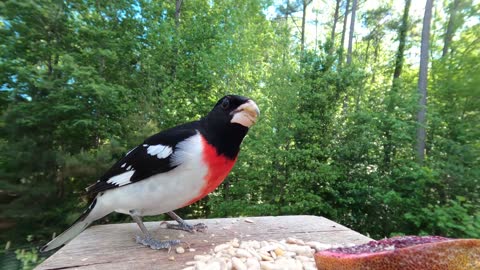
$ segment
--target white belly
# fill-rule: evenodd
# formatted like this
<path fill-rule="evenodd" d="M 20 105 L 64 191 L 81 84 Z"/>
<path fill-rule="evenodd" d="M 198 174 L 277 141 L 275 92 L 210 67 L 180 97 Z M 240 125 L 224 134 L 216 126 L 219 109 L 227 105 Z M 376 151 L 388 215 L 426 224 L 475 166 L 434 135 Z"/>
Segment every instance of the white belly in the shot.
<path fill-rule="evenodd" d="M 106 191 L 104 195 L 97 197 L 97 204 L 102 208 L 121 213 L 128 214 L 130 210 L 136 210 L 141 216 L 157 215 L 183 207 L 188 202 L 200 195 L 201 190 L 205 183 L 204 179 L 208 170 L 202 159 L 202 146 L 200 134 L 191 137 L 186 141 L 178 145 L 175 151 L 176 159 L 182 160 L 182 163 L 172 170 L 168 172 L 159 174 L 137 182 L 110 190 Z"/>

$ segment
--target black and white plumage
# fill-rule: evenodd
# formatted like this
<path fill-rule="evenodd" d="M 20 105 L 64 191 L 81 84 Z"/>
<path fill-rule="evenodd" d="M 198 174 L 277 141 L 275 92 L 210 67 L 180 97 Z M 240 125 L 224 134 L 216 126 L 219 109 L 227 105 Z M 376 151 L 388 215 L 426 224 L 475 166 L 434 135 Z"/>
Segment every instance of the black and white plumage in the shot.
<path fill-rule="evenodd" d="M 187 224 L 171 211 L 188 205 L 202 198 L 215 189 L 225 178 L 235 163 L 242 141 L 251 125 L 255 123 L 259 113 L 257 105 L 251 100 L 242 96 L 229 95 L 220 99 L 209 114 L 201 119 L 166 130 L 150 137 L 141 144 L 131 150 L 121 159 L 117 162 L 95 183 L 87 188 L 87 192 L 95 197 L 89 207 L 75 223 L 66 231 L 43 247 L 41 251 L 47 251 L 59 247 L 72 239 L 94 221 L 105 216 L 114 211 L 132 216 L 144 233 L 144 237 L 136 237 L 138 242 L 156 249 L 170 247 L 179 241 L 158 241 L 153 238 L 143 225 L 140 217 L 167 213 L 181 224 L 172 226 L 190 230 L 204 227 L 200 225 L 191 226 Z"/>

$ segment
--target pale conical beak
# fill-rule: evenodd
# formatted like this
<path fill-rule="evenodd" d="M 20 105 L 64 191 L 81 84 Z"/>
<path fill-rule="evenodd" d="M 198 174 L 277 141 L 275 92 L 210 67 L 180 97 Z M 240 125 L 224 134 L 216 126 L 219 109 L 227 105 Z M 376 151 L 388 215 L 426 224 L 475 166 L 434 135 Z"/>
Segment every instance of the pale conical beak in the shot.
<path fill-rule="evenodd" d="M 231 123 L 237 123 L 246 127 L 249 127 L 256 123 L 257 119 L 260 114 L 260 111 L 257 105 L 254 101 L 250 100 L 247 101 L 247 102 L 241 105 L 235 110 L 232 112 L 233 116 Z"/>

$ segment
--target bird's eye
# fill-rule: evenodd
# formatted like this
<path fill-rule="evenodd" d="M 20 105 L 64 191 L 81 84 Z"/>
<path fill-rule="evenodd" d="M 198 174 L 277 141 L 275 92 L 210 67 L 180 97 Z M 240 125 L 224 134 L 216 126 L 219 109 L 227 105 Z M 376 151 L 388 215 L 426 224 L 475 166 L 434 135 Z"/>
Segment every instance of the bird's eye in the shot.
<path fill-rule="evenodd" d="M 229 99 L 227 98 L 225 98 L 222 103 L 221 106 L 223 109 L 227 109 L 229 107 L 230 103 Z"/>

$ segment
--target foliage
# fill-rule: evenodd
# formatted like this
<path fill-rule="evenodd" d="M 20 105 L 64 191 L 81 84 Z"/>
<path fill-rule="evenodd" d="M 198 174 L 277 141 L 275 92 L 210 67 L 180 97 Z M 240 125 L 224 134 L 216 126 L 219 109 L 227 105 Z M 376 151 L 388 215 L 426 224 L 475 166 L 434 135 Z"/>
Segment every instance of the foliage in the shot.
<path fill-rule="evenodd" d="M 271 18 L 264 14 L 272 1 L 213 1 L 199 0 L 183 1 L 179 14 L 175 14 L 176 1 L 123 0 L 108 4 L 97 1 L 26 0 L 0 2 L 0 178 L 1 240 L 12 244 L 3 254 L 18 257 L 16 266 L 30 269 L 42 259 L 34 249 L 67 227 L 82 212 L 88 201 L 82 191 L 128 150 L 159 130 L 199 118 L 210 110 L 216 100 L 226 93 L 241 94 L 255 99 L 262 111 L 261 119 L 245 139 L 237 164 L 224 183 L 203 201 L 177 211 L 189 218 L 208 217 L 308 214 L 324 216 L 375 238 L 399 234 L 437 234 L 452 237 L 480 237 L 480 129 L 480 70 L 479 27 L 478 23 L 479 6 L 463 0 L 453 26 L 455 33 L 446 55 L 441 55 L 449 8 L 434 15 L 431 52 L 432 60 L 428 84 L 426 160 L 418 164 L 415 155 L 418 68 L 411 50 L 419 47 L 420 19 L 411 17 L 406 35 L 402 74 L 392 82 L 401 14 L 388 5 L 371 10 L 358 6 L 358 21 L 368 34 L 356 40 L 351 65 L 339 64 L 341 49 L 339 39 L 315 42 L 316 48 L 307 43 L 302 52 L 296 30 L 295 7 L 278 6 L 283 13 Z M 99 222 L 126 222 L 128 216 L 110 215 Z M 335 1 L 324 6 L 333 11 Z"/>
<path fill-rule="evenodd" d="M 413 222 L 417 228 L 422 228 L 420 233 L 427 234 L 431 233 L 453 237 L 460 235 L 471 238 L 480 238 L 480 214 L 477 207 L 474 206 L 463 197 L 457 195 L 457 198 L 453 200 L 449 200 L 445 205 L 429 205 L 417 213 L 406 213 L 405 218 Z"/>
<path fill-rule="evenodd" d="M 20 249 L 15 252 L 16 254 L 17 259 L 21 262 L 21 266 L 20 269 L 25 270 L 30 270 L 43 261 L 43 260 L 39 258 L 38 251 L 34 249 L 28 250 Z"/>

